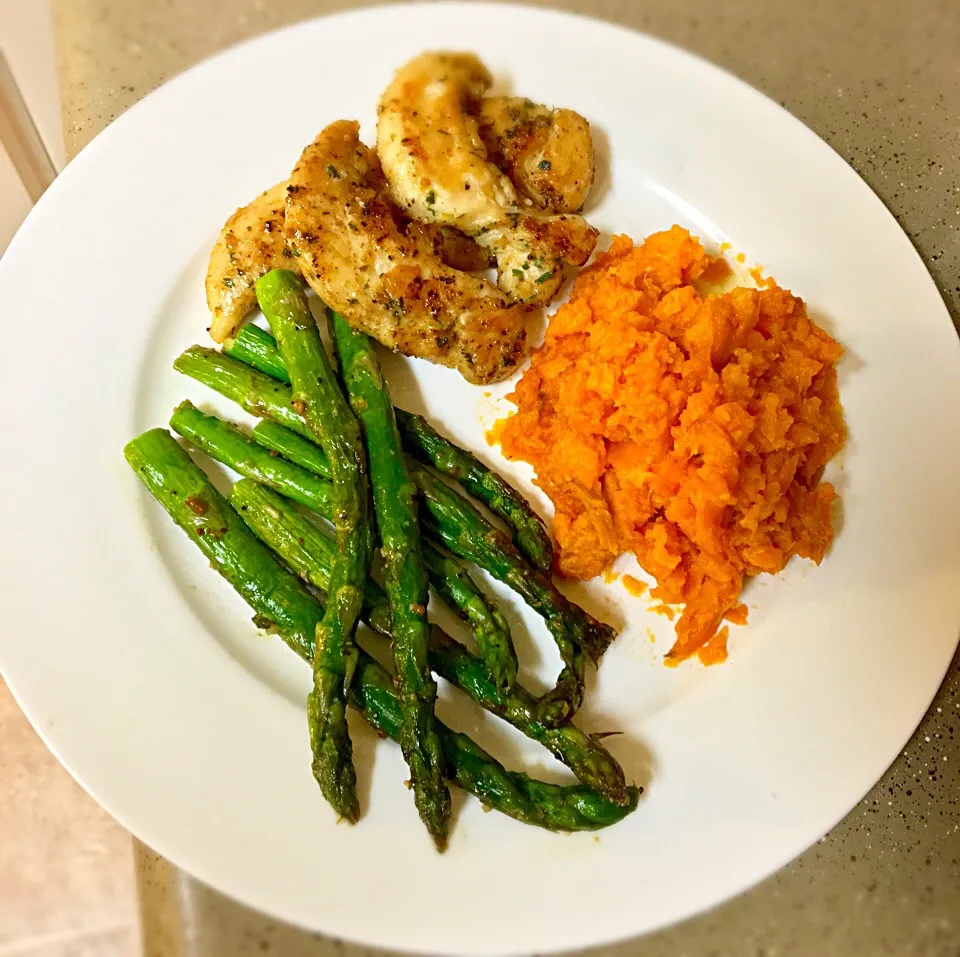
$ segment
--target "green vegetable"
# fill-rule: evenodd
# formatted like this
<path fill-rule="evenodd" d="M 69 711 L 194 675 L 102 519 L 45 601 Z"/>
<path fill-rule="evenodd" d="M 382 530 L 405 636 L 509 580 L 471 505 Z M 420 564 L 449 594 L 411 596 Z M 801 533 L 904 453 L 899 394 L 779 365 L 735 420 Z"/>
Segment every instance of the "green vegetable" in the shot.
<path fill-rule="evenodd" d="M 430 633 L 429 662 L 434 671 L 452 684 L 460 688 L 485 709 L 507 721 L 526 735 L 544 745 L 584 783 L 618 804 L 626 804 L 630 798 L 622 768 L 600 744 L 570 723 L 558 728 L 548 728 L 536 719 L 537 699 L 518 684 L 509 690 L 498 687 L 489 677 L 484 663 L 434 625 Z M 235 484 L 230 494 L 230 501 L 255 534 L 303 579 L 321 591 L 326 592 L 336 551 L 335 543 L 329 533 L 319 528 L 287 501 L 267 488 L 246 479 Z M 389 602 L 383 591 L 370 579 L 364 593 L 363 617 L 370 627 L 388 637 L 392 636 L 392 619 Z"/>
<path fill-rule="evenodd" d="M 473 455 L 439 434 L 423 417 L 396 409 L 396 416 L 405 450 L 419 460 L 432 466 L 442 473 L 459 481 L 469 493 L 473 495 L 507 523 L 517 549 L 536 567 L 549 574 L 552 568 L 552 545 L 545 525 L 518 491 Z M 280 381 L 290 382 L 286 368 L 272 335 L 259 327 L 248 323 L 240 331 L 236 338 L 224 347 L 224 352 Z M 268 443 L 263 443 L 286 456 L 286 451 Z M 319 470 L 318 474 L 329 475 L 327 471 Z"/>
<path fill-rule="evenodd" d="M 286 644 L 308 662 L 313 660 L 315 630 L 324 613 L 299 581 L 277 561 L 271 552 L 255 537 L 168 432 L 155 428 L 132 440 L 124 450 L 125 457 L 145 486 L 210 561 L 252 608 L 258 622 L 269 621 Z M 479 797 L 485 805 L 524 822 L 555 830 L 593 830 L 615 824 L 636 807 L 640 791 L 630 788 L 626 805 L 619 806 L 583 786 L 564 787 L 537 782 L 521 774 L 507 771 L 469 738 L 438 725 L 451 780 Z M 388 672 L 361 651 L 350 692 L 350 703 L 380 732 L 396 739 L 401 725 L 400 704 Z"/>
<path fill-rule="evenodd" d="M 416 469 L 416 475 L 437 494 L 424 498 L 429 517 L 423 530 L 459 557 L 471 560 L 516 590 L 544 617 L 561 653 L 564 665 L 556 687 L 541 700 L 540 720 L 558 726 L 573 714 L 581 701 L 584 666 L 581 648 L 595 661 L 599 660 L 616 633 L 562 596 L 547 577 L 530 567 L 513 548 L 505 536 L 496 529 L 465 499 L 424 469 Z M 178 369 L 243 404 L 249 410 L 286 425 L 277 412 L 290 397 L 289 388 L 230 358 L 193 347 L 181 356 L 175 364 Z M 302 419 L 294 430 L 302 436 L 306 431 Z M 251 393 L 257 398 L 256 402 L 247 401 Z M 443 522 L 438 520 L 434 513 L 443 514 Z M 237 369 L 247 369 L 245 377 Z"/>
<path fill-rule="evenodd" d="M 281 457 L 274 455 L 247 436 L 239 427 L 197 410 L 188 402 L 183 402 L 176 409 L 170 420 L 171 427 L 206 455 L 245 476 L 276 490 L 284 496 L 316 512 L 332 523 L 336 509 L 332 483 Z M 321 450 L 310 443 L 305 443 L 321 454 Z"/>
<path fill-rule="evenodd" d="M 353 638 L 373 551 L 373 531 L 369 506 L 370 497 L 366 459 L 359 425 L 341 391 L 298 277 L 287 270 L 272 270 L 256 281 L 257 300 L 275 335 L 292 382 L 292 407 L 304 418 L 312 436 L 318 440 L 330 464 L 334 501 L 334 521 L 338 550 L 331 577 L 326 612 L 317 630 L 313 670 L 314 686 L 308 698 L 308 725 L 310 730 L 314 774 L 327 800 L 343 818 L 354 822 L 359 815 L 352 750 L 346 719 L 346 700 L 359 652 Z"/>
<path fill-rule="evenodd" d="M 354 330 L 341 316 L 332 311 L 327 314 L 347 396 L 365 435 L 377 525 L 380 537 L 386 585 L 392 617 L 393 653 L 403 720 L 399 742 L 409 768 L 414 797 L 421 819 L 441 850 L 446 844 L 451 810 L 450 795 L 444 779 L 443 754 L 434 714 L 437 690 L 427 659 L 429 627 L 427 619 L 428 581 L 421 551 L 416 488 L 408 474 L 390 396 L 373 346 L 368 336 Z"/>
<path fill-rule="evenodd" d="M 299 511 L 287 500 L 266 487 L 248 479 L 241 479 L 233 485 L 229 494 L 230 502 L 256 536 L 275 553 L 302 579 L 324 594 L 328 593 L 334 562 L 337 556 L 336 543 L 331 533 L 320 527 Z M 393 625 L 388 599 L 382 589 L 372 578 L 368 578 L 364 588 L 362 604 L 364 617 L 374 630 L 389 634 Z"/>
<path fill-rule="evenodd" d="M 507 621 L 494 603 L 488 600 L 473 581 L 466 569 L 459 561 L 424 541 L 423 555 L 430 577 L 431 583 L 439 596 L 469 624 L 476 639 L 481 660 L 486 674 L 498 689 L 506 691 L 515 685 L 518 663 Z"/>
<path fill-rule="evenodd" d="M 147 431 L 129 443 L 124 450 L 125 458 L 151 493 L 198 547 L 214 567 L 234 588 L 254 610 L 262 626 L 282 624 L 290 631 L 312 634 L 317 619 L 316 607 L 300 583 L 282 568 L 272 554 L 262 546 L 233 509 L 214 488 L 204 473 L 166 430 L 158 428 Z"/>
<path fill-rule="evenodd" d="M 551 539 L 544 524 L 520 493 L 495 472 L 487 467 L 471 453 L 459 447 L 439 434 L 421 415 L 398 411 L 397 419 L 406 450 L 421 462 L 432 466 L 443 474 L 455 479 L 471 494 L 504 520 L 510 528 L 516 548 L 536 567 L 547 574 L 551 571 L 553 560 Z"/>
<path fill-rule="evenodd" d="M 192 346 L 183 352 L 173 363 L 175 369 L 234 401 L 250 414 L 275 421 L 302 436 L 310 437 L 311 433 L 304 419 L 291 407 L 292 397 L 290 386 L 278 381 L 248 365 L 214 350 L 199 346 Z"/>
<path fill-rule="evenodd" d="M 321 448 L 276 424 L 264 420 L 253 430 L 251 439 L 289 458 L 282 477 L 269 467 L 278 460 L 272 457 L 259 457 L 246 445 L 236 447 L 237 455 L 223 444 L 209 441 L 197 445 L 209 455 L 246 476 L 260 481 L 297 502 L 315 510 L 329 520 L 334 517 L 330 485 L 315 476 L 328 466 Z M 492 679 L 500 688 L 510 688 L 516 677 L 517 661 L 508 625 L 504 617 L 476 586 L 463 566 L 450 556 L 442 553 L 427 541 L 422 541 L 421 550 L 430 581 L 440 596 L 470 624 L 474 632 L 482 658 Z M 206 425 L 206 431 L 215 432 L 218 420 L 214 419 Z M 175 430 L 185 434 L 175 420 L 170 420 Z M 226 429 L 234 428 L 220 423 Z"/>
<path fill-rule="evenodd" d="M 251 437 L 255 443 L 317 475 L 329 479 L 330 475 L 329 463 L 322 449 L 309 440 L 270 420 L 262 420 L 252 429 Z"/>
<path fill-rule="evenodd" d="M 570 719 L 582 702 L 585 673 L 585 650 L 597 659 L 615 635 L 610 628 L 607 640 L 600 639 L 599 622 L 596 631 L 589 626 L 588 616 L 565 598 L 547 577 L 527 564 L 516 551 L 506 536 L 491 526 L 475 508 L 426 469 L 415 469 L 412 474 L 424 502 L 424 525 L 454 554 L 472 561 L 515 590 L 543 617 L 560 653 L 563 666 L 555 688 L 541 699 L 538 709 L 538 719 L 555 728 Z"/>
<path fill-rule="evenodd" d="M 224 343 L 222 349 L 223 353 L 259 370 L 274 379 L 290 384 L 289 376 L 275 339 L 269 332 L 251 323 L 246 323 L 241 328 L 236 337 Z"/>
<path fill-rule="evenodd" d="M 439 727 L 443 749 L 452 782 L 478 797 L 484 805 L 525 823 L 556 831 L 598 830 L 616 824 L 636 808 L 641 791 L 635 787 L 627 787 L 627 803 L 617 804 L 583 785 L 564 786 L 540 782 L 521 773 L 508 771 L 468 736 L 451 730 L 440 723 Z M 399 703 L 389 674 L 371 658 L 361 653 L 355 686 L 351 690 L 351 700 L 369 722 L 380 732 L 396 740 L 401 722 Z"/>
<path fill-rule="evenodd" d="M 256 442 L 239 427 L 196 409 L 190 401 L 184 401 L 175 409 L 170 421 L 171 428 L 208 456 L 244 475 L 279 491 L 300 504 L 316 510 L 331 520 L 335 510 L 334 492 L 331 483 L 299 467 L 281 456 L 273 454 Z M 279 426 L 274 427 L 319 451 L 317 447 Z"/>
<path fill-rule="evenodd" d="M 550 727 L 537 718 L 538 700 L 518 683 L 510 692 L 502 692 L 494 686 L 481 664 L 469 651 L 438 628 L 433 628 L 431 635 L 431 665 L 444 679 L 464 691 L 486 710 L 502 718 L 526 735 L 544 746 L 560 761 L 569 767 L 581 782 L 617 804 L 626 806 L 630 799 L 631 788 L 626 785 L 623 769 L 608 751 L 597 741 L 571 723 L 556 728 Z"/>
<path fill-rule="evenodd" d="M 296 502 L 314 510 L 332 523 L 336 509 L 333 488 L 330 482 L 286 459 L 273 454 L 253 440 L 262 438 L 267 426 L 272 426 L 269 436 L 291 456 L 315 468 L 319 457 L 326 468 L 326 459 L 319 447 L 279 426 L 262 421 L 249 437 L 240 428 L 198 410 L 185 401 L 175 411 L 170 421 L 171 427 L 207 455 L 245 476 L 257 480 Z M 487 601 L 460 564 L 427 542 L 422 542 L 422 554 L 431 582 L 436 590 L 473 628 L 483 660 L 493 680 L 501 687 L 509 687 L 516 678 L 517 663 L 507 623 L 498 610 Z"/>

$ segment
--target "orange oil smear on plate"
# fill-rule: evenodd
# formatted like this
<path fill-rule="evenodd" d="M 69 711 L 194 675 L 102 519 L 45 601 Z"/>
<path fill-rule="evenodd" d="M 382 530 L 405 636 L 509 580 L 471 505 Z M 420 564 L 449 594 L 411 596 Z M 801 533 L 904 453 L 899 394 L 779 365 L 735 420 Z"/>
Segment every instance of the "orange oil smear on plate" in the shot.
<path fill-rule="evenodd" d="M 647 591 L 648 587 L 646 583 L 639 579 L 629 574 L 623 574 L 621 580 L 626 591 L 631 595 L 635 597 L 640 597 Z"/>
<path fill-rule="evenodd" d="M 666 605 L 683 605 L 669 659 L 673 663 L 692 657 L 716 635 L 727 613 L 738 605 L 744 581 L 757 574 L 779 572 L 794 554 L 820 563 L 833 537 L 831 510 L 836 490 L 821 479 L 825 465 L 844 444 L 846 432 L 837 389 L 836 364 L 844 350 L 808 316 L 802 300 L 776 285 L 700 295 L 695 284 L 715 261 L 686 230 L 676 226 L 637 245 L 624 235 L 578 276 L 571 297 L 551 319 L 544 340 L 510 397 L 518 410 L 493 431 L 506 457 L 533 465 L 537 483 L 554 503 L 558 571 L 569 577 L 589 579 L 603 572 L 621 552 L 632 551 L 642 568 L 658 582 L 650 597 Z"/>
<path fill-rule="evenodd" d="M 491 428 L 485 431 L 484 437 L 488 445 L 495 447 L 501 444 L 500 436 L 506 420 L 498 420 Z"/>

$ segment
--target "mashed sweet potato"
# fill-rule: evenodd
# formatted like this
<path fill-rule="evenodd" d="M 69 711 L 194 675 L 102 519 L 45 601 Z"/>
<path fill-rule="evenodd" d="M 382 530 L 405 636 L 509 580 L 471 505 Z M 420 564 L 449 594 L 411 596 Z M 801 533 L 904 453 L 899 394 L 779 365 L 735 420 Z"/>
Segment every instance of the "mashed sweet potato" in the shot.
<path fill-rule="evenodd" d="M 843 348 L 808 317 L 803 301 L 773 283 L 762 289 L 736 288 L 721 295 L 700 294 L 697 281 L 716 272 L 715 262 L 686 230 L 676 226 L 637 245 L 623 235 L 578 277 L 571 300 L 552 317 L 543 343 L 511 396 L 518 411 L 497 426 L 504 455 L 529 462 L 554 505 L 558 572 L 580 579 L 601 574 L 619 553 L 629 550 L 657 583 L 652 599 L 684 605 L 668 661 L 676 662 L 699 652 L 706 663 L 725 658 L 726 632 L 717 633 L 724 618 L 744 620 L 739 598 L 746 577 L 780 571 L 793 554 L 820 562 L 832 539 L 831 506 L 836 490 L 820 480 L 824 466 L 845 442 L 845 429 L 834 370 Z"/>

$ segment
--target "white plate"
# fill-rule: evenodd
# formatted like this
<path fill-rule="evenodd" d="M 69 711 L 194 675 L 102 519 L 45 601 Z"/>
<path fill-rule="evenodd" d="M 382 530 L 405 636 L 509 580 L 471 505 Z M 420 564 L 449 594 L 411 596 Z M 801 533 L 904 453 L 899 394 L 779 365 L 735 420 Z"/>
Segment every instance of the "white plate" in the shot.
<path fill-rule="evenodd" d="M 339 15 L 266 36 L 194 67 L 124 115 L 75 160 L 37 206 L 0 265 L 5 468 L 0 475 L 2 522 L 0 666 L 24 710 L 66 767 L 126 828 L 207 883 L 282 918 L 340 936 L 414 951 L 501 954 L 579 947 L 651 930 L 715 904 L 781 867 L 840 819 L 890 764 L 926 709 L 955 647 L 960 619 L 960 349 L 935 286 L 893 218 L 839 157 L 777 106 L 730 76 L 672 47 L 612 26 L 549 11 L 470 4 L 400 6 Z M 448 853 L 438 857 L 416 818 L 398 749 L 355 727 L 365 815 L 358 827 L 336 826 L 311 777 L 303 706 L 308 670 L 276 641 L 256 637 L 246 609 L 139 487 L 120 454 L 126 440 L 164 421 L 182 396 L 232 411 L 169 369 L 175 354 L 204 335 L 203 275 L 207 250 L 228 212 L 286 174 L 304 145 L 330 120 L 358 116 L 370 142 L 378 95 L 399 63 L 428 46 L 476 49 L 504 83 L 535 99 L 572 106 L 591 118 L 609 164 L 590 216 L 601 228 L 640 237 L 679 221 L 713 244 L 729 240 L 802 296 L 848 349 L 840 381 L 851 436 L 842 471 L 843 524 L 832 552 L 819 569 L 795 561 L 786 574 L 750 589 L 751 624 L 737 632 L 725 667 L 661 667 L 672 628 L 616 585 L 591 584 L 589 597 L 625 622 L 625 631 L 606 657 L 581 720 L 589 730 L 624 729 L 609 746 L 648 791 L 635 815 L 601 835 L 553 836 L 463 802 Z M 487 398 L 452 373 L 417 361 L 392 360 L 387 371 L 403 402 L 417 405 L 531 491 L 529 471 L 507 465 L 482 440 L 506 385 Z M 495 721 L 448 703 L 444 712 L 511 764 L 554 776 L 558 769 L 537 748 Z M 538 626 L 525 616 L 539 643 L 524 652 L 526 668 L 546 677 L 557 663 Z"/>

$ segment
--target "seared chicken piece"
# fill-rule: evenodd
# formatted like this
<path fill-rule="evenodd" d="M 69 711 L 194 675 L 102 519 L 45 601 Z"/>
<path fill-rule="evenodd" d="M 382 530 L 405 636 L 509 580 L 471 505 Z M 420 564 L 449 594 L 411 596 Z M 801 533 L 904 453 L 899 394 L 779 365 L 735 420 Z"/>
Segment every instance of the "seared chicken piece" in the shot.
<path fill-rule="evenodd" d="M 272 268 L 295 268 L 291 253 L 287 250 L 283 228 L 287 185 L 285 181 L 264 192 L 248 205 L 237 210 L 227 221 L 211 252 L 206 278 L 206 299 L 213 318 L 208 332 L 215 341 L 222 342 L 234 333 L 248 313 L 256 308 L 255 281 Z"/>
<path fill-rule="evenodd" d="M 385 193 L 385 182 L 377 154 L 359 141 L 357 122 L 341 121 L 329 125 L 304 152 L 292 174 L 288 188 L 285 229 L 288 245 L 296 255 L 304 278 L 323 300 L 355 326 L 394 350 L 457 368 L 468 381 L 482 385 L 510 376 L 524 353 L 526 307 L 508 303 L 496 286 L 478 277 L 451 269 L 401 231 Z"/>
<path fill-rule="evenodd" d="M 539 208 L 556 213 L 577 212 L 584 204 L 594 179 L 594 153 L 589 124 L 583 116 L 569 109 L 552 109 L 521 97 L 483 97 L 476 115 L 479 136 L 485 147 L 489 159 L 505 172 L 518 192 L 531 200 Z"/>
<path fill-rule="evenodd" d="M 226 223 L 211 253 L 206 280 L 207 303 L 212 315 L 210 334 L 215 341 L 221 342 L 235 334 L 243 320 L 257 307 L 254 286 L 257 279 L 273 268 L 285 268 L 300 275 L 297 259 L 287 247 L 284 229 L 288 180 L 285 180 L 259 196 L 247 206 L 236 211 Z M 487 269 L 494 265 L 493 257 L 473 240 L 450 228 L 411 221 L 405 229 L 421 250 L 436 256 L 454 269 L 473 272 Z"/>
<path fill-rule="evenodd" d="M 376 143 L 393 199 L 406 214 L 425 222 L 456 227 L 492 251 L 497 261 L 499 286 L 513 299 L 528 302 L 548 302 L 563 283 L 565 265 L 582 265 L 590 256 L 599 234 L 580 217 L 572 215 L 550 216 L 521 208 L 512 182 L 489 161 L 474 118 L 469 115 L 491 83 L 490 74 L 473 54 L 425 53 L 400 69 L 380 100 Z"/>

